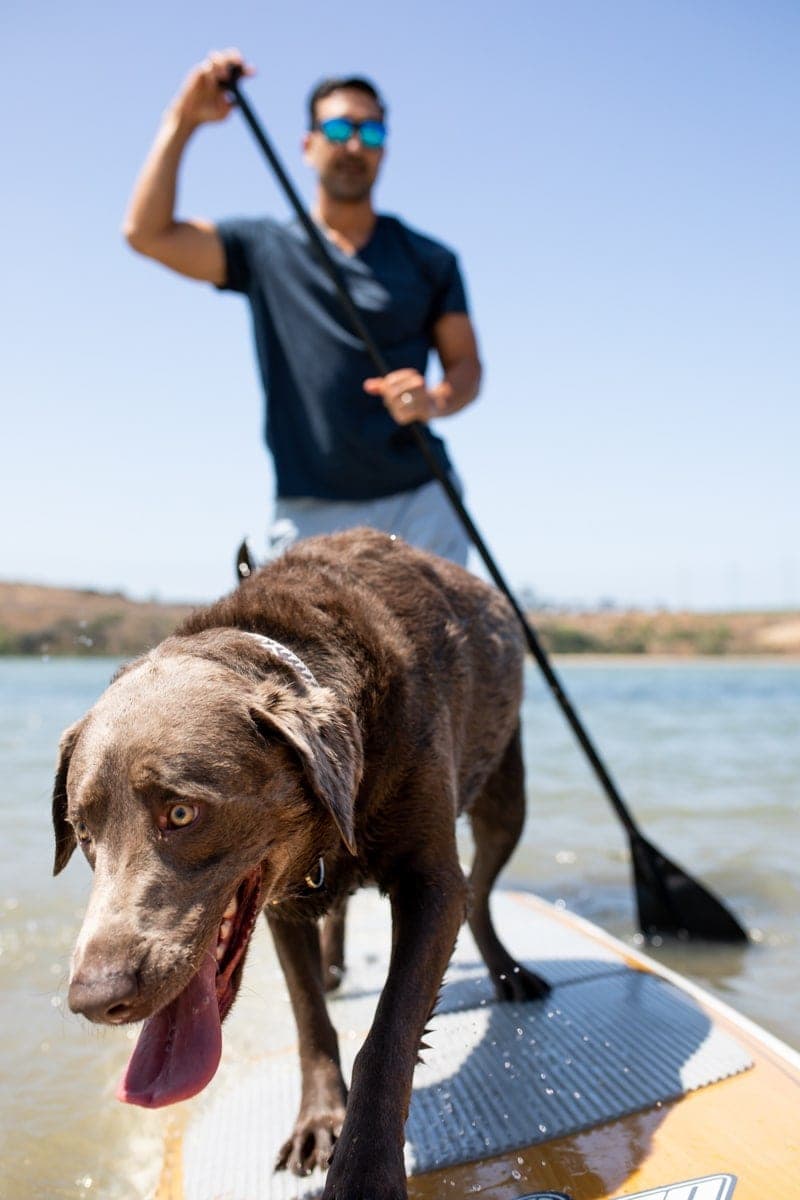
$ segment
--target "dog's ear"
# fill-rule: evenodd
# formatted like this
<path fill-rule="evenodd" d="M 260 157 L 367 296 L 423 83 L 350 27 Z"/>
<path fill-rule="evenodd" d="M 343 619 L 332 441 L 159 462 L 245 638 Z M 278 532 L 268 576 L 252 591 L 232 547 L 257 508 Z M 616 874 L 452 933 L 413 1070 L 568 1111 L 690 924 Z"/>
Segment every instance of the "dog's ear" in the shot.
<path fill-rule="evenodd" d="M 290 746 L 298 756 L 305 776 L 314 793 L 329 811 L 350 853 L 356 855 L 354 820 L 355 797 L 363 770 L 363 752 L 360 732 L 353 713 L 341 703 L 329 688 L 310 688 L 302 698 L 282 688 L 269 689 L 263 693 L 259 704 L 251 707 L 251 717 L 261 733 L 276 734 Z"/>
<path fill-rule="evenodd" d="M 53 874 L 58 875 L 67 864 L 76 846 L 74 831 L 66 819 L 67 807 L 66 781 L 70 762 L 83 722 L 79 721 L 65 731 L 60 740 L 58 760 L 52 798 L 52 816 L 55 838 L 55 854 Z"/>

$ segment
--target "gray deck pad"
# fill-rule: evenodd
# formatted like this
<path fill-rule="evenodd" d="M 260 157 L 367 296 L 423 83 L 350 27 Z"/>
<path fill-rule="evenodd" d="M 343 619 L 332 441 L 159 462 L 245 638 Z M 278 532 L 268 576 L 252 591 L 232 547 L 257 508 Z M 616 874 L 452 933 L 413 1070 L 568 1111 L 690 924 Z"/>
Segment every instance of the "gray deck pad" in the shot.
<path fill-rule="evenodd" d="M 553 919 L 513 893 L 497 893 L 492 904 L 499 933 L 514 954 L 554 985 L 548 999 L 517 1005 L 497 1004 L 471 937 L 463 930 L 415 1079 L 406 1143 L 406 1164 L 412 1174 L 477 1160 L 565 1136 L 668 1101 L 746 1069 L 752 1063 L 737 1042 L 713 1023 L 692 998 L 659 977 L 627 967 L 611 949 Z M 187 1109 L 190 1117 L 183 1142 L 185 1200 L 306 1200 L 319 1194 L 324 1176 L 318 1172 L 304 1180 L 272 1170 L 279 1148 L 292 1129 L 300 1094 L 294 1027 L 279 974 L 268 957 L 252 979 L 245 973 L 251 1019 L 244 1046 L 226 1047 L 219 1076 Z M 340 993 L 328 1003 L 339 1033 L 345 1077 L 368 1030 L 387 967 L 389 944 L 388 905 L 374 893 L 362 893 L 352 902 L 348 923 L 348 970 Z"/>

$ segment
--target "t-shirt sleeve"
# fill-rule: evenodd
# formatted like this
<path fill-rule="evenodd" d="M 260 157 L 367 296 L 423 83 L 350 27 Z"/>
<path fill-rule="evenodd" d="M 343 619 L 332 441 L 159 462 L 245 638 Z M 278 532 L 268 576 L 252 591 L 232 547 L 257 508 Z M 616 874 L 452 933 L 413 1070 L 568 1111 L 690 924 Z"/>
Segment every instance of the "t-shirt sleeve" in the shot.
<path fill-rule="evenodd" d="M 445 267 L 441 277 L 441 282 L 436 289 L 431 306 L 431 321 L 435 323 L 441 316 L 452 313 L 469 314 L 469 309 L 465 285 L 462 277 L 458 260 L 455 254 L 448 252 Z"/>
<path fill-rule="evenodd" d="M 216 230 L 222 242 L 226 263 L 226 275 L 225 282 L 217 287 L 221 290 L 229 290 L 241 293 L 248 292 L 250 285 L 255 221 L 239 218 L 230 218 L 217 222 Z"/>

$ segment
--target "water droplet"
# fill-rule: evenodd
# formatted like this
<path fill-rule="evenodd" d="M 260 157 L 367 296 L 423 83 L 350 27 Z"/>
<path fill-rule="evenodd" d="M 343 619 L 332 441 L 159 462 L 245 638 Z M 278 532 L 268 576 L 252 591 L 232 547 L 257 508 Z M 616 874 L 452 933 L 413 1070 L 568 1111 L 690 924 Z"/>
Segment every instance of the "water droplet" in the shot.
<path fill-rule="evenodd" d="M 518 1170 L 514 1169 L 511 1172 L 512 1178 L 516 1180 L 521 1180 L 522 1176 Z"/>
<path fill-rule="evenodd" d="M 547 1126 L 543 1123 L 539 1123 L 538 1128 L 541 1133 L 546 1133 L 547 1131 Z"/>

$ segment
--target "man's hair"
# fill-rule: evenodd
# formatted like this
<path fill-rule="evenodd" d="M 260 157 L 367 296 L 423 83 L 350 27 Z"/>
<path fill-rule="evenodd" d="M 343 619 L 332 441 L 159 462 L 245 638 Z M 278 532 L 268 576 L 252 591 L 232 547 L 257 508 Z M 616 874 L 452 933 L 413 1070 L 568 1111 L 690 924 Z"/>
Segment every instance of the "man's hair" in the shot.
<path fill-rule="evenodd" d="M 377 105 L 382 120 L 386 119 L 387 110 L 386 105 L 376 87 L 368 78 L 358 76 L 327 77 L 318 83 L 308 97 L 309 127 L 313 129 L 316 121 L 316 107 L 318 102 L 335 92 L 346 89 L 358 90 L 368 95 Z"/>

